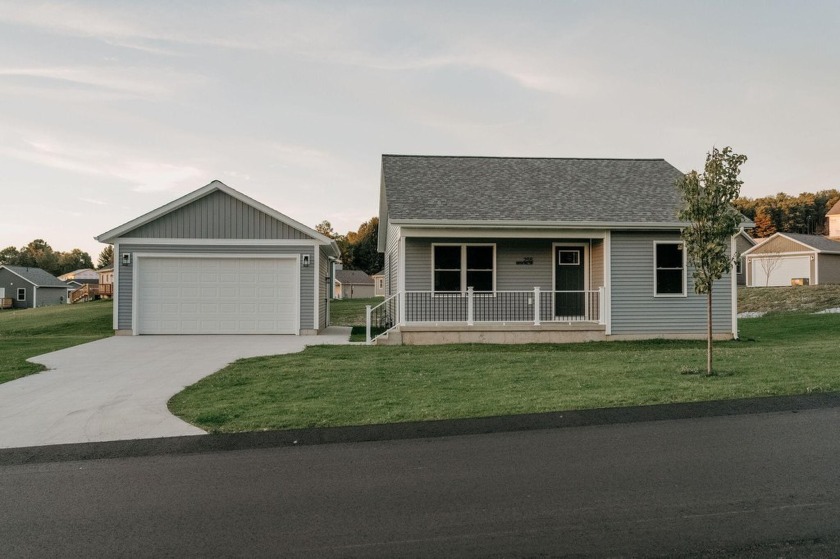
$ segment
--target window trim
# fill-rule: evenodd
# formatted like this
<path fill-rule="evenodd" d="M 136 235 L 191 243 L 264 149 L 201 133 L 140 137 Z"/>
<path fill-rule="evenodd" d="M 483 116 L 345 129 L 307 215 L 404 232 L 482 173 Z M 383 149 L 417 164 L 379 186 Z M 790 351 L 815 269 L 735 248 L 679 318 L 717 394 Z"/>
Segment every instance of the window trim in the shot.
<path fill-rule="evenodd" d="M 16 297 L 16 301 L 21 302 L 27 301 L 26 300 L 26 288 L 24 287 L 19 287 L 17 288 Z"/>
<path fill-rule="evenodd" d="M 497 256 L 497 247 L 496 243 L 475 243 L 471 242 L 461 243 L 452 243 L 443 242 L 439 243 L 431 243 L 431 277 L 430 290 L 432 294 L 440 296 L 449 296 L 466 294 L 467 290 L 467 247 L 492 247 L 493 251 L 492 256 L 492 287 L 491 291 L 476 291 L 475 294 L 491 294 L 496 292 Z M 437 291 L 435 288 L 435 248 L 438 246 L 455 246 L 460 247 L 461 251 L 460 272 L 460 291 Z"/>
<path fill-rule="evenodd" d="M 684 241 L 653 241 L 653 296 L 656 298 L 687 298 L 687 256 Z M 657 246 L 666 244 L 682 246 L 682 293 L 658 293 L 657 272 L 659 268 L 657 266 Z M 662 268 L 666 270 L 677 270 L 677 268 Z"/>

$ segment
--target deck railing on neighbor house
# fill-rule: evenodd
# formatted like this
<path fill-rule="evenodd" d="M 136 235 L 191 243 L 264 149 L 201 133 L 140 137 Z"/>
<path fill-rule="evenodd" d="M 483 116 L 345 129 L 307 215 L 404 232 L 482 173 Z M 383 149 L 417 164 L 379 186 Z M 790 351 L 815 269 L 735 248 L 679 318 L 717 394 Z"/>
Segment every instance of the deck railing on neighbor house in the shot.
<path fill-rule="evenodd" d="M 605 301 L 602 287 L 597 290 L 547 291 L 536 288 L 526 291 L 508 291 L 476 292 L 471 288 L 464 292 L 407 291 L 398 293 L 370 310 L 367 325 L 367 339 L 369 343 L 381 333 L 401 324 L 412 324 L 461 323 L 471 326 L 477 323 L 528 323 L 532 324 L 586 322 L 603 323 Z"/>

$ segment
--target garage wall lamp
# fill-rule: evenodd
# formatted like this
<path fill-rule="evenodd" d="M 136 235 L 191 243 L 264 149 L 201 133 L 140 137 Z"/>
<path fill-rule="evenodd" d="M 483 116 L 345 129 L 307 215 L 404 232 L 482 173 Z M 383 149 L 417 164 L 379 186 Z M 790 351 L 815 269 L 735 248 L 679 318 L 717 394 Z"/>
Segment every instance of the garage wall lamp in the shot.
<path fill-rule="evenodd" d="M 131 253 L 122 253 L 121 256 L 121 263 L 123 266 L 127 266 L 131 264 Z"/>
<path fill-rule="evenodd" d="M 308 255 L 303 255 L 302 260 L 302 265 L 304 268 L 308 268 L 310 264 L 310 256 Z"/>

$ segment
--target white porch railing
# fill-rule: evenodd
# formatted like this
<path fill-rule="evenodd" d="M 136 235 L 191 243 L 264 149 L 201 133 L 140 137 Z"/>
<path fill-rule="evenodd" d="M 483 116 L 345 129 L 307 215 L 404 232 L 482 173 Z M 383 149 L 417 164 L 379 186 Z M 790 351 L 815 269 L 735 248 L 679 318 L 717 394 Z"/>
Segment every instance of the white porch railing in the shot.
<path fill-rule="evenodd" d="M 396 294 L 381 304 L 369 310 L 367 325 L 367 339 L 369 343 L 375 338 L 377 332 L 385 332 L 400 324 L 427 323 L 461 323 L 471 326 L 477 323 L 531 323 L 535 325 L 550 323 L 592 322 L 602 324 L 605 314 L 603 289 L 570 291 L 545 291 L 537 287 L 532 290 L 516 291 L 474 292 L 471 287 L 465 292 L 404 291 Z"/>

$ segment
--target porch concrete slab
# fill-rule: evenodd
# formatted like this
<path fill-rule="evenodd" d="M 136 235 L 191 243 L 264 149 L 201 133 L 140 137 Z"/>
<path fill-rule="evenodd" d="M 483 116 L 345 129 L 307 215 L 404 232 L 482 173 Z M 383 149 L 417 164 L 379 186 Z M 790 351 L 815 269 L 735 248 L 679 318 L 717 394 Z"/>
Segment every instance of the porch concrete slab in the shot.
<path fill-rule="evenodd" d="M 167 401 L 183 389 L 240 358 L 300 352 L 308 345 L 349 343 L 350 328 L 331 327 L 317 336 L 116 336 L 35 357 L 29 360 L 47 366 L 49 370 L 0 385 L 0 448 L 206 434 L 202 430 L 175 417 L 167 410 Z"/>

